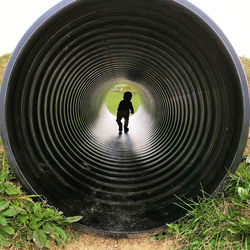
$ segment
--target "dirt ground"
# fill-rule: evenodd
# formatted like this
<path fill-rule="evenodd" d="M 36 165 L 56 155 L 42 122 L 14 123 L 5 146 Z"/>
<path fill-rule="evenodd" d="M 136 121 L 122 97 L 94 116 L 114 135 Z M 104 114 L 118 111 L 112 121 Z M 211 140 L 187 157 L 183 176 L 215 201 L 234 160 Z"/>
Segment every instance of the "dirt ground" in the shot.
<path fill-rule="evenodd" d="M 179 248 L 175 244 L 174 240 L 170 239 L 161 240 L 157 241 L 153 241 L 149 236 L 133 239 L 122 239 L 106 238 L 94 235 L 84 233 L 80 233 L 80 236 L 78 240 L 74 241 L 65 248 L 67 250 L 123 250 L 158 250 L 164 249 L 169 250 Z M 55 249 L 58 250 L 60 249 Z"/>

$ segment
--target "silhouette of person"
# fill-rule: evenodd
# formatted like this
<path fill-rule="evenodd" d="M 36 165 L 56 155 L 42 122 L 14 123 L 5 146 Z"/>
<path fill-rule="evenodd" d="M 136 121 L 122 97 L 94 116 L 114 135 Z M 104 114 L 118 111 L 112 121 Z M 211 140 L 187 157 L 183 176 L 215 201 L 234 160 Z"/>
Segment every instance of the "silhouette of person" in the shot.
<path fill-rule="evenodd" d="M 119 129 L 119 133 L 122 133 L 122 124 L 121 119 L 124 118 L 125 120 L 124 127 L 124 131 L 126 134 L 129 130 L 128 126 L 129 120 L 129 110 L 131 110 L 131 113 L 134 114 L 134 109 L 131 101 L 132 95 L 132 93 L 128 91 L 124 93 L 123 99 L 119 104 L 117 112 L 117 117 L 116 122 L 118 123 Z"/>

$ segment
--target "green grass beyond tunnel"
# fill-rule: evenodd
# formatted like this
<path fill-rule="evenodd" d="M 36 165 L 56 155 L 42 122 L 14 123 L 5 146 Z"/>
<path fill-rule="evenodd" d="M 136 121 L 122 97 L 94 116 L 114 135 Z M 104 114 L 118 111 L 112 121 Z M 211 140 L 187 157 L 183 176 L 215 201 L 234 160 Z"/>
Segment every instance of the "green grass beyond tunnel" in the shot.
<path fill-rule="evenodd" d="M 113 87 L 108 93 L 106 97 L 106 105 L 110 113 L 111 113 L 114 115 L 118 114 L 117 113 L 117 109 L 120 102 L 123 98 L 123 96 L 124 92 L 128 91 L 132 92 L 132 96 L 133 94 L 131 101 L 133 105 L 135 113 L 138 109 L 140 104 L 140 96 L 137 90 L 131 86 L 126 84 L 118 84 L 114 86 Z"/>

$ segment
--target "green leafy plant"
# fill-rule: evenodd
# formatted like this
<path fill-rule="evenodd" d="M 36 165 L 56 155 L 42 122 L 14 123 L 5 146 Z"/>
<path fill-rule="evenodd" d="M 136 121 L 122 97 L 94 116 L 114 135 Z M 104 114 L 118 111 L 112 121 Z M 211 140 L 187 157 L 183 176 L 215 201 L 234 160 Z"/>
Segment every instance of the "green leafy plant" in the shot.
<path fill-rule="evenodd" d="M 18 183 L 13 182 L 14 177 L 9 167 L 4 154 L 2 156 L 2 162 L 0 174 L 0 247 L 4 247 L 17 246 L 22 247 L 26 241 L 30 244 L 34 244 L 40 248 L 50 248 L 52 244 L 57 244 L 63 247 L 68 241 L 69 237 L 65 230 L 69 224 L 79 221 L 83 216 L 64 217 L 62 212 L 58 212 L 50 207 L 44 202 L 34 202 L 32 198 L 37 197 L 37 195 L 26 195 L 22 192 Z"/>
<path fill-rule="evenodd" d="M 32 240 L 39 248 L 46 247 L 50 247 L 50 241 L 51 239 L 55 240 L 58 245 L 64 245 L 67 239 L 67 235 L 62 227 L 70 223 L 72 223 L 82 219 L 82 216 L 67 217 L 63 217 L 63 212 L 58 212 L 48 207 L 44 204 L 38 202 L 34 203 L 29 201 L 24 203 L 24 206 L 17 219 L 16 223 L 17 227 L 21 229 L 24 228 L 27 232 L 26 236 L 28 240 Z"/>
<path fill-rule="evenodd" d="M 10 239 L 9 241 L 8 239 L 9 235 L 13 235 L 15 231 L 13 226 L 12 223 L 9 222 L 8 217 L 12 217 L 16 215 L 19 211 L 14 207 L 9 205 L 11 204 L 8 201 L 0 200 L 0 246 L 3 247 L 7 247 L 11 245 Z"/>

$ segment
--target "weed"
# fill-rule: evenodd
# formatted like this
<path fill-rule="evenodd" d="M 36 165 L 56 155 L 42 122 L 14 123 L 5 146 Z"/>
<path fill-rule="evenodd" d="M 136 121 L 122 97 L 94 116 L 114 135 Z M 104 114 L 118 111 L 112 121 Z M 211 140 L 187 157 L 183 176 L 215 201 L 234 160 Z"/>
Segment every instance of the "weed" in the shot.
<path fill-rule="evenodd" d="M 53 242 L 63 247 L 72 237 L 72 233 L 65 231 L 66 226 L 83 218 L 82 216 L 64 217 L 62 212 L 57 212 L 44 203 L 40 202 L 35 202 L 31 199 L 37 195 L 25 195 L 18 184 L 13 183 L 14 176 L 8 165 L 5 154 L 2 154 L 2 160 L 0 176 L 0 247 L 8 247 L 13 246 L 21 248 L 28 244 L 30 246 L 34 244 L 40 248 L 44 247 L 49 248 Z"/>

